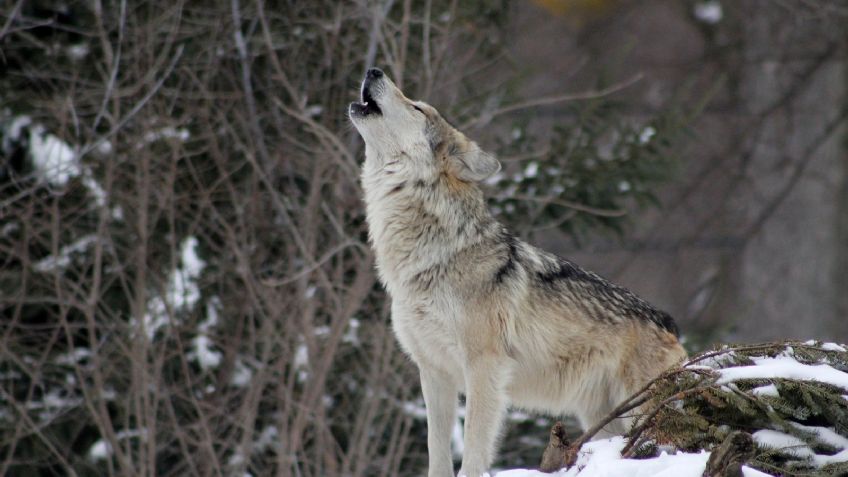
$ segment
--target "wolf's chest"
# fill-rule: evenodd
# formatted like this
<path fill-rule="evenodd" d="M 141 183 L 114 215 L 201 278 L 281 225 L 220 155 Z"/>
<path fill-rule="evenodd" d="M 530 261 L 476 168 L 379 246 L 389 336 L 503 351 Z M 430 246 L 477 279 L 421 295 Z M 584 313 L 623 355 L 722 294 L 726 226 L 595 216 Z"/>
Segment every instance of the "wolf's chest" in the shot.
<path fill-rule="evenodd" d="M 449 306 L 440 306 L 431 302 L 425 305 L 420 303 L 412 306 L 406 303 L 395 303 L 392 308 L 392 322 L 394 331 L 402 348 L 419 364 L 426 363 L 444 369 L 455 369 L 460 361 L 461 349 L 455 313 Z"/>

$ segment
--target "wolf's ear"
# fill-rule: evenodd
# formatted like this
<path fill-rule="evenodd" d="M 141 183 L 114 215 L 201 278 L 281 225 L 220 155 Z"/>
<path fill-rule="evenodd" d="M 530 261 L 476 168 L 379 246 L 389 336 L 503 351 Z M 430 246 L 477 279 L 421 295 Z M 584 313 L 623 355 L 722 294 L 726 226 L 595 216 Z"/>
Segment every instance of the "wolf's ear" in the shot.
<path fill-rule="evenodd" d="M 501 165 L 499 161 L 492 155 L 481 150 L 475 143 L 471 143 L 471 146 L 466 151 L 453 154 L 448 158 L 454 172 L 459 179 L 468 182 L 480 182 L 500 171 Z"/>

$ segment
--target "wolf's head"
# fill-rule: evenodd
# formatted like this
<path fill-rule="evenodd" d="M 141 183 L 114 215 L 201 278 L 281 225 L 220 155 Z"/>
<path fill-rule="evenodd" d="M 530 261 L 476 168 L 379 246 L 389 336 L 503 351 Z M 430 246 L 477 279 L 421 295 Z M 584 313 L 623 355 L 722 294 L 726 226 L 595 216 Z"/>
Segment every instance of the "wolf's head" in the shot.
<path fill-rule="evenodd" d="M 434 108 L 425 103 L 408 99 L 383 72 L 376 68 L 371 68 L 367 72 L 361 88 L 361 102 L 350 103 L 349 112 L 350 119 L 366 143 L 366 159 L 386 163 L 392 161 L 406 161 L 405 166 L 413 168 L 418 175 L 427 176 L 445 175 L 470 183 L 481 181 L 500 170 L 500 164 L 497 159 L 481 150 L 476 143 L 468 139 L 443 119 Z"/>

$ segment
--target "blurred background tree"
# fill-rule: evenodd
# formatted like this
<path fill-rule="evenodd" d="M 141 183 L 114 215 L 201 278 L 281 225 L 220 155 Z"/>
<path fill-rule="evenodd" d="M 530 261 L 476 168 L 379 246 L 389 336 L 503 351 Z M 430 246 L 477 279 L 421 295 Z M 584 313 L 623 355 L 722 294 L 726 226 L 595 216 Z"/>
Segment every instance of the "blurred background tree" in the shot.
<path fill-rule="evenodd" d="M 504 161 L 505 171 L 487 184 L 493 212 L 520 234 L 634 289 L 678 317 L 687 339 L 696 346 L 718 339 L 764 339 L 776 336 L 847 338 L 848 184 L 844 151 L 846 2 L 593 1 L 581 2 L 392 1 L 69 2 L 17 0 L 0 10 L 0 264 L 0 475 L 417 475 L 426 463 L 426 438 L 416 370 L 399 352 L 390 330 L 385 294 L 376 282 L 359 195 L 358 173 L 362 144 L 344 116 L 366 66 L 381 65 L 410 96 L 424 99 Z M 501 459 L 511 466 L 536 464 L 551 420 L 514 412 Z"/>

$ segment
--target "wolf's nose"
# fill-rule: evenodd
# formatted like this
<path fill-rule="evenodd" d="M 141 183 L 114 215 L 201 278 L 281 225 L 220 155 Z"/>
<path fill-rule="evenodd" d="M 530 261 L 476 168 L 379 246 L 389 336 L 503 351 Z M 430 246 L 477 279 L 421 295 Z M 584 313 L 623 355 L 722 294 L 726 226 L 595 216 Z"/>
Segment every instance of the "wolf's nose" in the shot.
<path fill-rule="evenodd" d="M 377 79 L 383 77 L 384 75 L 383 71 L 377 68 L 369 68 L 366 73 L 366 78 L 371 79 Z"/>

